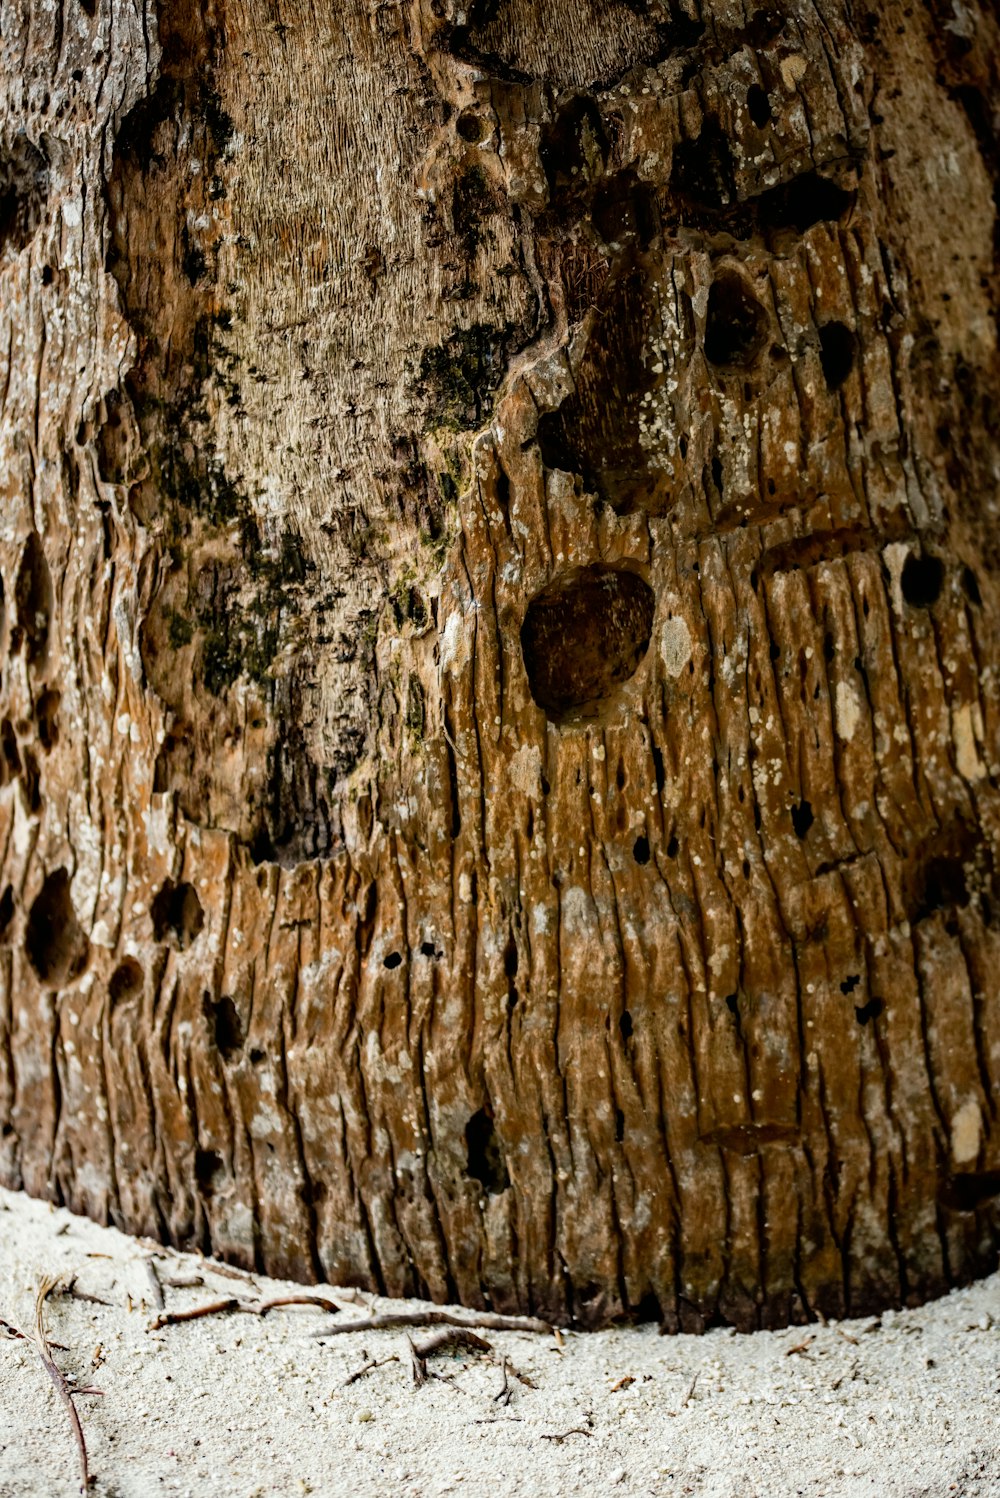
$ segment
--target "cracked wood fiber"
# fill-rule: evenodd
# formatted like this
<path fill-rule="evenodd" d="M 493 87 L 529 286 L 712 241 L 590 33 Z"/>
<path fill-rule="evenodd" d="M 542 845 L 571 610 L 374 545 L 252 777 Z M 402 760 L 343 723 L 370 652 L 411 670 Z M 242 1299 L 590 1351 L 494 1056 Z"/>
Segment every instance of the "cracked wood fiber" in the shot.
<path fill-rule="evenodd" d="M 1000 827 L 997 268 L 998 26 L 993 6 L 797 0 L 754 10 L 734 0 L 336 0 L 9 0 L 0 13 L 0 576 L 3 588 L 0 796 L 0 1180 L 115 1224 L 269 1271 L 595 1325 L 628 1311 L 692 1330 L 722 1319 L 743 1329 L 918 1300 L 995 1266 L 1000 1224 Z"/>

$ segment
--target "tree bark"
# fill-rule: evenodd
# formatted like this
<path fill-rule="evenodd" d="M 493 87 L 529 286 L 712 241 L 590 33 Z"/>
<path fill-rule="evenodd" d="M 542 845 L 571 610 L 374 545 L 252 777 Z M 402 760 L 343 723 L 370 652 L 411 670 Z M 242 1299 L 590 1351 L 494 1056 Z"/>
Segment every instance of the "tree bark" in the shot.
<path fill-rule="evenodd" d="M 755 10 L 734 0 L 208 0 L 16 0 L 3 6 L 0 227 L 3 664 L 0 736 L 0 1179 L 106 1221 L 270 1271 L 593 1325 L 630 1312 L 690 1331 L 721 1320 L 745 1328 L 913 1302 L 995 1266 L 1000 1226 L 1000 713 L 997 213 L 1000 27 L 989 0 L 861 7 L 848 0 L 796 0 Z"/>

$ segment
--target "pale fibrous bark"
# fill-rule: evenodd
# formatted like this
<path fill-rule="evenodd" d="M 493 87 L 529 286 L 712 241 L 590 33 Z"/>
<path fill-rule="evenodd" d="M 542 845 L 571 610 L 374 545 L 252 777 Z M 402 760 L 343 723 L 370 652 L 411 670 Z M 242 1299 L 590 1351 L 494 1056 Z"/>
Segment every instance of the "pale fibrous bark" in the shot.
<path fill-rule="evenodd" d="M 721 1321 L 748 1328 L 915 1301 L 995 1266 L 1000 1201 L 1000 810 L 996 204 L 1000 35 L 989 0 L 866 7 L 849 0 L 383 0 L 11 0 L 0 11 L 0 341 L 3 645 L 0 715 L 0 1179 L 98 1218 L 271 1271 L 592 1325 L 629 1313 L 688 1330 Z"/>

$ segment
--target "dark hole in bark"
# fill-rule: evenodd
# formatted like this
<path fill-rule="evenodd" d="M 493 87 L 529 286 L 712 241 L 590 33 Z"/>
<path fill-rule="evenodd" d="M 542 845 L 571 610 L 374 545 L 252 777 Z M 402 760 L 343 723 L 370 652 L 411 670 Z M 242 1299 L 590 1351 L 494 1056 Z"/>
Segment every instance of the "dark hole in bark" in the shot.
<path fill-rule="evenodd" d="M 19 134 L 0 158 L 0 254 L 9 247 L 17 254 L 27 246 L 40 225 L 49 187 L 49 172 L 46 157 L 25 135 Z"/>
<path fill-rule="evenodd" d="M 627 1009 L 623 1011 L 619 1021 L 619 1028 L 623 1041 L 629 1040 L 633 1034 L 633 1021 L 630 1013 Z"/>
<path fill-rule="evenodd" d="M 726 997 L 725 1002 L 729 1010 L 735 1017 L 739 1017 L 738 993 L 731 993 Z"/>
<path fill-rule="evenodd" d="M 768 317 L 741 274 L 723 269 L 717 276 L 710 287 L 704 343 L 705 354 L 710 363 L 718 367 L 748 368 L 757 360 L 768 340 Z"/>
<path fill-rule="evenodd" d="M 665 785 L 665 770 L 663 754 L 661 750 L 654 746 L 652 751 L 656 788 L 658 794 L 661 794 Z"/>
<path fill-rule="evenodd" d="M 388 954 L 384 959 L 384 967 L 390 970 L 394 970 L 400 966 L 402 962 L 402 957 L 400 953 L 395 951 Z"/>
<path fill-rule="evenodd" d="M 23 759 L 23 782 L 25 790 L 25 794 L 29 809 L 33 813 L 37 813 L 41 809 L 40 780 L 37 761 L 30 749 L 25 749 Z"/>
<path fill-rule="evenodd" d="M 600 184 L 595 193 L 591 216 L 594 227 L 602 240 L 607 244 L 634 241 L 642 248 L 647 248 L 660 231 L 655 195 L 650 186 L 639 179 L 635 172 L 630 169 L 615 174 Z"/>
<path fill-rule="evenodd" d="M 113 1005 L 135 997 L 141 992 L 144 984 L 143 970 L 135 958 L 126 957 L 117 967 L 111 977 L 109 984 L 109 996 Z"/>
<path fill-rule="evenodd" d="M 195 1177 L 198 1188 L 204 1196 L 211 1197 L 216 1189 L 219 1177 L 223 1170 L 223 1162 L 221 1157 L 217 1152 L 208 1150 L 197 1150 L 195 1156 Z"/>
<path fill-rule="evenodd" d="M 595 716 L 616 690 L 635 673 L 649 646 L 655 603 L 651 588 L 636 574 L 598 564 L 565 572 L 530 601 L 521 631 L 522 652 L 532 697 L 554 722 L 561 723 Z"/>
<path fill-rule="evenodd" d="M 974 571 L 966 565 L 962 571 L 961 579 L 963 588 L 969 601 L 978 606 L 982 606 L 982 598 L 978 580 Z"/>
<path fill-rule="evenodd" d="M 679 843 L 677 837 L 672 835 L 667 845 L 666 853 L 668 857 L 673 858 L 677 856 L 679 849 Z"/>
<path fill-rule="evenodd" d="M 426 941 L 421 944 L 420 949 L 420 954 L 426 957 L 431 957 L 435 956 L 435 947 L 433 942 Z"/>
<path fill-rule="evenodd" d="M 795 833 L 801 840 L 806 837 L 814 821 L 814 815 L 810 804 L 808 800 L 803 799 L 799 804 L 791 808 L 791 817 Z"/>
<path fill-rule="evenodd" d="M 12 886 L 8 884 L 0 897 L 0 942 L 5 942 L 13 919 L 15 908 Z"/>
<path fill-rule="evenodd" d="M 463 140 L 474 144 L 483 140 L 489 132 L 490 127 L 486 119 L 475 110 L 470 108 L 462 111 L 457 118 L 456 125 L 457 132 Z"/>
<path fill-rule="evenodd" d="M 767 125 L 771 119 L 771 109 L 768 94 L 760 84 L 752 84 L 747 92 L 747 106 L 751 119 L 756 126 L 761 129 Z"/>
<path fill-rule="evenodd" d="M 911 553 L 904 564 L 901 577 L 902 594 L 906 602 L 914 607 L 931 607 L 940 595 L 944 578 L 944 565 L 939 558 L 925 554 L 919 555 Z"/>
<path fill-rule="evenodd" d="M 579 95 L 570 99 L 560 110 L 552 123 L 543 127 L 540 139 L 540 157 L 549 187 L 550 204 L 555 211 L 562 214 L 570 213 L 579 206 L 589 187 L 603 173 L 607 142 L 599 110 L 593 100 Z"/>
<path fill-rule="evenodd" d="M 480 226 L 483 220 L 497 213 L 503 204 L 497 187 L 490 179 L 482 166 L 477 164 L 462 172 L 454 184 L 452 195 L 452 221 L 456 233 L 462 241 L 467 254 L 474 254 L 479 242 Z"/>
<path fill-rule="evenodd" d="M 25 933 L 26 952 L 32 967 L 42 983 L 52 987 L 59 987 L 79 976 L 87 965 L 89 954 L 89 942 L 78 920 L 71 899 L 69 874 L 61 867 L 47 877 L 29 912 Z"/>
<path fill-rule="evenodd" d="M 840 985 L 841 992 L 845 995 L 849 995 L 860 983 L 860 975 L 852 974 L 847 977 Z"/>
<path fill-rule="evenodd" d="M 821 367 L 827 387 L 832 391 L 840 387 L 848 377 L 853 367 L 856 348 L 855 334 L 842 322 L 834 321 L 824 324 L 819 330 Z"/>
<path fill-rule="evenodd" d="M 775 229 L 791 228 L 801 234 L 818 222 L 835 221 L 843 215 L 853 200 L 853 195 L 815 172 L 810 172 L 766 191 L 755 200 L 760 223 L 766 228 Z"/>
<path fill-rule="evenodd" d="M 37 703 L 35 712 L 39 741 L 43 749 L 48 753 L 58 740 L 58 711 L 62 697 L 57 689 L 51 689 L 42 693 Z"/>
<path fill-rule="evenodd" d="M 260 824 L 254 833 L 249 844 L 250 857 L 255 866 L 278 862 L 277 851 L 266 825 Z"/>
<path fill-rule="evenodd" d="M 15 779 L 21 772 L 21 760 L 15 730 L 10 720 L 6 718 L 0 722 L 0 783 L 6 784 Z"/>
<path fill-rule="evenodd" d="M 638 510 L 658 516 L 667 512 L 674 496 L 664 470 L 652 461 L 645 429 L 640 425 L 643 397 L 663 379 L 650 366 L 645 336 L 656 304 L 647 289 L 646 272 L 639 266 L 613 276 L 601 291 L 597 316 L 575 375 L 575 388 L 556 411 L 541 415 L 536 436 L 545 466 L 581 475 L 587 490 L 596 493 L 621 515 Z"/>
<path fill-rule="evenodd" d="M 965 908 L 969 903 L 970 898 L 964 864 L 961 857 L 943 855 L 930 859 L 924 870 L 923 897 L 917 919 L 936 910 L 954 907 Z"/>
<path fill-rule="evenodd" d="M 212 1029 L 213 1040 L 221 1055 L 227 1060 L 242 1050 L 244 1039 L 241 1021 L 235 1005 L 231 997 L 223 996 L 217 1001 L 212 1001 L 210 994 L 205 994 L 203 1002 L 204 1013 Z"/>
<path fill-rule="evenodd" d="M 249 1053 L 249 1058 L 252 1064 L 257 1065 L 261 1063 L 266 1059 L 265 1052 L 258 1048 L 252 1048 Z"/>
<path fill-rule="evenodd" d="M 858 1023 L 865 1026 L 869 1020 L 876 1019 L 880 1016 L 884 1009 L 884 1003 L 881 998 L 873 997 L 865 1006 L 855 1006 L 855 1012 Z"/>
<path fill-rule="evenodd" d="M 518 972 L 519 962 L 516 944 L 512 936 L 507 941 L 504 954 L 504 971 L 508 979 L 515 978 Z"/>
<path fill-rule="evenodd" d="M 168 879 L 153 900 L 151 910 L 154 938 L 159 943 L 166 943 L 183 952 L 192 944 L 204 927 L 204 912 L 198 896 L 193 886 L 188 882 L 175 883 Z"/>
<path fill-rule="evenodd" d="M 120 485 L 127 482 L 127 430 L 123 420 L 121 395 L 112 389 L 105 398 L 106 416 L 98 432 L 95 443 L 99 476 L 103 482 Z"/>
<path fill-rule="evenodd" d="M 481 1109 L 468 1120 L 465 1132 L 467 1151 L 467 1173 L 470 1178 L 478 1180 L 490 1195 L 498 1194 L 509 1187 L 510 1182 L 502 1150 L 491 1118 L 485 1109 Z"/>
<path fill-rule="evenodd" d="M 636 863 L 643 865 L 648 864 L 650 857 L 650 847 L 649 842 L 646 836 L 642 835 L 635 840 L 633 847 L 633 856 Z"/>
<path fill-rule="evenodd" d="M 672 193 L 702 208 L 721 210 L 735 200 L 735 184 L 733 160 L 729 142 L 717 119 L 707 117 L 697 140 L 680 142 L 674 149 L 669 189 Z"/>
<path fill-rule="evenodd" d="M 38 535 L 32 532 L 25 543 L 15 585 L 15 599 L 18 627 L 24 640 L 29 663 L 40 662 L 46 655 L 53 602 L 51 577 L 47 561 Z"/>
<path fill-rule="evenodd" d="M 939 1199 L 945 1207 L 962 1212 L 971 1212 L 1000 1196 L 1000 1171 L 958 1172 L 946 1178 L 939 1191 Z"/>
<path fill-rule="evenodd" d="M 713 457 L 711 463 L 711 471 L 712 483 L 720 499 L 724 498 L 723 494 L 724 478 L 722 461 L 717 452 Z"/>
<path fill-rule="evenodd" d="M 622 1143 L 624 1137 L 624 1112 L 620 1109 L 616 1109 L 615 1120 L 615 1134 L 616 1142 Z"/>

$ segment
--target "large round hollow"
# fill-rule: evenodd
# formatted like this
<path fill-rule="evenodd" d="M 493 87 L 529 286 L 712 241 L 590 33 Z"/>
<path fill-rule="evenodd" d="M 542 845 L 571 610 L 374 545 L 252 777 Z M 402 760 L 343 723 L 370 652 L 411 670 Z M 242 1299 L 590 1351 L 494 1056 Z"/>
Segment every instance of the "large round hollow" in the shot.
<path fill-rule="evenodd" d="M 530 601 L 521 631 L 522 652 L 532 696 L 553 722 L 566 723 L 597 717 L 619 687 L 634 674 L 648 648 L 655 606 L 654 593 L 641 577 L 630 571 L 599 564 L 569 570 L 554 580 Z"/>
<path fill-rule="evenodd" d="M 704 343 L 705 356 L 710 363 L 721 368 L 747 369 L 756 362 L 768 340 L 769 328 L 767 315 L 741 274 L 733 270 L 721 270 L 713 281 L 709 293 Z"/>

